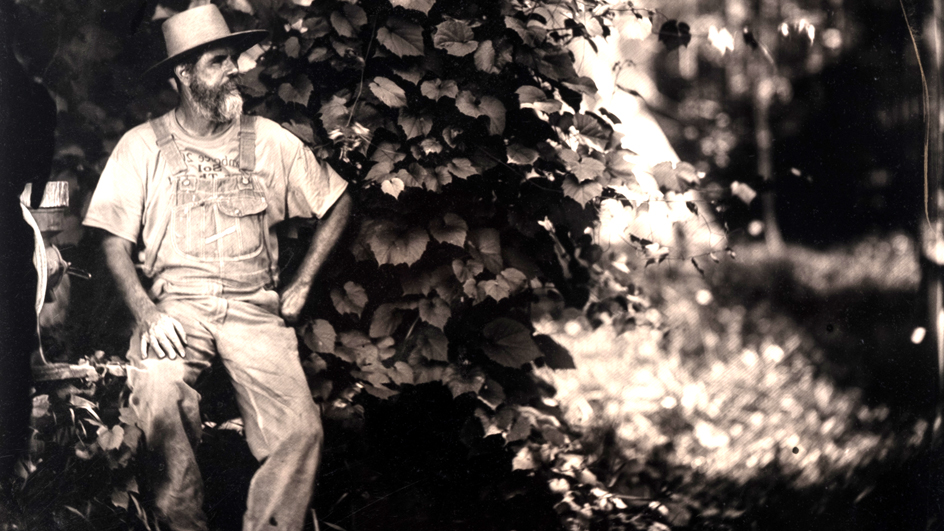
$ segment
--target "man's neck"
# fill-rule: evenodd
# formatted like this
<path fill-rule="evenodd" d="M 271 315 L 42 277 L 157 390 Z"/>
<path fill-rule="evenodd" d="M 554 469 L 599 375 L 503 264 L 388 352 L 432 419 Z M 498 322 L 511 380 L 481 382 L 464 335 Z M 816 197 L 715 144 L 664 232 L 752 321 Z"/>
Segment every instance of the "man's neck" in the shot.
<path fill-rule="evenodd" d="M 217 122 L 206 118 L 197 112 L 192 101 L 188 98 L 182 98 L 174 113 L 178 123 L 186 132 L 195 137 L 211 136 L 219 133 L 225 130 L 230 126 L 231 122 Z"/>

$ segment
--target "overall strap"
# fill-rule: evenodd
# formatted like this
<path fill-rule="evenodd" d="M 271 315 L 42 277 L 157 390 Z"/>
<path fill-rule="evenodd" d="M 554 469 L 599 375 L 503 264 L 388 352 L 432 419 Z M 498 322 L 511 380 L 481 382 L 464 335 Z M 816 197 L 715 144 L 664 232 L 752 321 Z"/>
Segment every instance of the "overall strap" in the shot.
<path fill-rule="evenodd" d="M 187 168 L 185 160 L 176 143 L 170 131 L 169 121 L 174 119 L 173 111 L 158 118 L 150 120 L 149 123 L 156 135 L 157 139 L 157 145 L 160 150 L 161 154 L 166 160 L 172 175 L 174 175 L 186 172 Z"/>
<path fill-rule="evenodd" d="M 241 171 L 246 172 L 252 172 L 255 168 L 255 116 L 249 115 L 241 115 L 240 118 L 238 138 L 239 142 L 239 166 Z"/>
<path fill-rule="evenodd" d="M 173 111 L 148 122 L 155 133 L 158 147 L 162 156 L 167 162 L 170 173 L 167 178 L 173 182 L 173 176 L 186 173 L 187 169 L 185 160 L 169 130 L 169 120 L 174 120 Z M 158 236 L 154 244 L 144 250 L 143 271 L 149 277 L 154 276 L 157 255 L 167 231 L 170 220 L 172 208 L 165 206 L 159 216 Z"/>

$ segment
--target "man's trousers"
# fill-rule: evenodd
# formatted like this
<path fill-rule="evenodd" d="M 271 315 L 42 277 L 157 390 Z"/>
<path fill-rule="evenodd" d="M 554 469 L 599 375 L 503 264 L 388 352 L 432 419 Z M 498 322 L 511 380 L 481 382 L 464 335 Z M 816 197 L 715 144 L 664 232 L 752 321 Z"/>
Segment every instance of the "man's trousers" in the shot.
<path fill-rule="evenodd" d="M 277 316 L 278 296 L 270 291 L 257 293 L 262 304 L 215 297 L 170 298 L 157 303 L 159 310 L 178 320 L 187 332 L 186 358 L 159 359 L 152 348 L 144 361 L 140 355 L 140 333 L 133 335 L 129 352 L 128 382 L 131 389 L 131 406 L 145 435 L 147 455 L 143 456 L 159 520 L 174 531 L 205 531 L 207 522 L 203 510 L 203 484 L 193 451 L 201 436 L 200 395 L 193 387 L 200 373 L 219 355 L 235 389 L 249 447 L 261 464 L 251 481 L 243 530 L 301 530 L 313 490 L 323 435 L 319 412 L 312 398 L 298 356 L 296 333 Z"/>

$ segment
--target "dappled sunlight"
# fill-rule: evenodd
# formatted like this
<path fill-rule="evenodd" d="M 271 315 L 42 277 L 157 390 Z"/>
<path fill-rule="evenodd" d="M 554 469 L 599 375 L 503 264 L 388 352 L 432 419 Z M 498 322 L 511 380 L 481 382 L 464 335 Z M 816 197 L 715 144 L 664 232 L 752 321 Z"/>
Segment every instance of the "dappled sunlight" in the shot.
<path fill-rule="evenodd" d="M 680 353 L 663 353 L 658 346 L 660 334 L 641 329 L 617 337 L 610 328 L 602 327 L 594 332 L 558 333 L 553 336 L 573 352 L 578 369 L 541 373 L 556 385 L 560 402 L 568 409 L 568 421 L 582 427 L 613 423 L 626 453 L 643 459 L 654 447 L 671 442 L 678 464 L 689 466 L 709 476 L 746 481 L 764 473 L 776 461 L 783 474 L 797 474 L 797 485 L 803 486 L 823 480 L 837 473 L 848 472 L 868 459 L 883 456 L 892 441 L 856 426 L 884 419 L 888 408 L 868 408 L 856 393 L 840 391 L 821 379 L 814 379 L 811 363 L 772 344 L 759 353 L 747 348 L 726 362 L 719 359 L 702 369 L 683 361 Z M 925 427 L 916 425 L 913 443 L 919 443 Z"/>
<path fill-rule="evenodd" d="M 829 481 L 900 449 L 920 446 L 928 426 L 922 419 L 911 423 L 910 428 L 895 435 L 877 428 L 890 417 L 888 405 L 868 405 L 862 389 L 838 385 L 818 368 L 827 356 L 817 337 L 798 323 L 761 300 L 753 310 L 737 302 L 734 294 L 719 303 L 707 282 L 691 268 L 677 269 L 673 276 L 654 270 L 649 273 L 659 277 L 656 310 L 649 310 L 648 321 L 664 324 L 662 331 L 644 325 L 618 336 L 609 325 L 592 330 L 581 321 L 539 323 L 539 331 L 550 334 L 573 353 L 577 369 L 566 371 L 542 370 L 542 375 L 555 385 L 569 421 L 581 429 L 613 425 L 625 456 L 644 460 L 659 446 L 669 449 L 670 459 L 705 475 L 744 483 L 771 474 L 791 479 L 793 486 L 804 487 Z M 884 289 L 911 289 L 916 285 L 917 267 L 909 238 L 894 235 L 886 239 L 868 239 L 853 246 L 828 253 L 795 248 L 791 262 L 796 282 L 813 292 L 823 293 L 869 284 Z M 761 246 L 747 247 L 745 261 L 759 268 L 765 261 Z M 744 298 L 757 286 L 741 286 Z"/>

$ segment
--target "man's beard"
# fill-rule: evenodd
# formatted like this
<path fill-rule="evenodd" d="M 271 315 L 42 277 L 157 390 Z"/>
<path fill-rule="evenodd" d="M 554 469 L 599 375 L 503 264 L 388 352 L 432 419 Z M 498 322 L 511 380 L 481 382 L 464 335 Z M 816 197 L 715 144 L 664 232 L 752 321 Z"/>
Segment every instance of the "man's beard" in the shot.
<path fill-rule="evenodd" d="M 197 113 L 202 117 L 216 123 L 226 123 L 232 121 L 242 113 L 243 101 L 236 84 L 232 79 L 215 88 L 210 87 L 195 77 L 190 87 Z"/>

